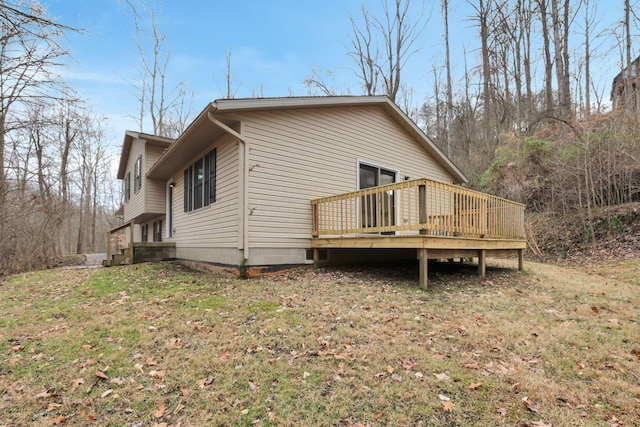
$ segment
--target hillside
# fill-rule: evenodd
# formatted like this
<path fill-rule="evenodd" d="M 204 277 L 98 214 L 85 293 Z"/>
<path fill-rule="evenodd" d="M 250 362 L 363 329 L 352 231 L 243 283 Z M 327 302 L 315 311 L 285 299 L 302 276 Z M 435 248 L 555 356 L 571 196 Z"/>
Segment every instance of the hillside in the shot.
<path fill-rule="evenodd" d="M 530 249 L 530 255 L 546 261 L 581 265 L 596 262 L 614 262 L 640 258 L 640 203 L 631 203 L 603 208 L 594 209 L 592 221 L 593 225 L 593 232 L 580 220 L 578 215 L 571 217 L 557 217 L 546 214 L 529 214 L 527 223 Z"/>

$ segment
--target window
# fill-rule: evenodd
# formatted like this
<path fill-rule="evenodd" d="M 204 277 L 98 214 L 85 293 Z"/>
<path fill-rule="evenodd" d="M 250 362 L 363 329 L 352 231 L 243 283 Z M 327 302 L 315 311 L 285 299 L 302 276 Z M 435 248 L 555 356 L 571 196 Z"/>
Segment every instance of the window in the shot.
<path fill-rule="evenodd" d="M 184 170 L 184 211 L 187 212 L 208 206 L 216 201 L 216 163 L 217 159 L 216 148 L 198 160 L 193 164 Z"/>
<path fill-rule="evenodd" d="M 136 193 L 141 189 L 142 185 L 142 155 L 140 155 L 136 161 L 136 162 L 134 166 L 134 192 Z"/>
<path fill-rule="evenodd" d="M 173 236 L 173 192 L 175 184 L 172 182 L 170 182 L 167 189 L 167 210 L 166 208 L 167 216 L 167 234 L 168 238 Z"/>
<path fill-rule="evenodd" d="M 205 206 L 216 201 L 216 150 L 212 150 L 205 158 L 204 167 L 204 173 L 205 179 L 204 186 Z"/>
<path fill-rule="evenodd" d="M 131 197 L 131 174 L 132 173 L 128 172 L 125 178 L 124 183 L 124 197 L 125 203 L 129 201 Z"/>
<path fill-rule="evenodd" d="M 142 232 L 141 241 L 144 242 L 148 242 L 148 224 L 143 224 L 141 227 L 141 234 Z"/>
<path fill-rule="evenodd" d="M 203 205 L 203 192 L 204 170 L 203 164 L 204 162 L 204 157 L 194 163 L 193 168 L 194 169 L 193 176 L 193 209 L 200 209 Z"/>
<path fill-rule="evenodd" d="M 162 240 L 162 220 L 157 220 L 159 221 L 154 221 L 153 226 L 153 241 L 156 242 L 161 242 Z"/>

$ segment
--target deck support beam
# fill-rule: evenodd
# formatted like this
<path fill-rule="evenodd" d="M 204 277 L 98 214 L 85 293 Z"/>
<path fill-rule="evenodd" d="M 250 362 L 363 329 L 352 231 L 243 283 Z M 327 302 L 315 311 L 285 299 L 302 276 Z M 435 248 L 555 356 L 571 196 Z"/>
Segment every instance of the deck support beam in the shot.
<path fill-rule="evenodd" d="M 518 269 L 519 271 L 523 271 L 524 269 L 524 262 L 523 257 L 524 251 L 523 249 L 519 249 L 517 250 L 518 258 Z"/>
<path fill-rule="evenodd" d="M 428 258 L 427 249 L 423 248 L 418 249 L 419 269 L 419 285 L 421 289 L 426 290 L 428 289 Z"/>
<path fill-rule="evenodd" d="M 482 277 L 484 278 L 486 274 L 486 250 L 484 249 L 480 249 L 482 250 L 478 250 L 478 274 Z"/>

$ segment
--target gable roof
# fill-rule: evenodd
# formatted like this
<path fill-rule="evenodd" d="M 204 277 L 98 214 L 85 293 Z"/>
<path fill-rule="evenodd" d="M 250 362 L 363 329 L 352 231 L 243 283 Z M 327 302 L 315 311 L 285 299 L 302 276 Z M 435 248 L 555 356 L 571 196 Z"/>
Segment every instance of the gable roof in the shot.
<path fill-rule="evenodd" d="M 133 140 L 138 139 L 143 139 L 146 143 L 166 148 L 174 142 L 174 139 L 157 136 L 140 132 L 130 131 L 126 131 L 124 137 L 117 176 L 118 179 L 124 179 L 128 160 L 130 153 Z"/>
<path fill-rule="evenodd" d="M 386 96 L 325 96 L 321 97 L 291 97 L 269 98 L 231 99 L 217 100 L 209 104 L 205 108 L 188 127 L 183 133 L 165 152 L 146 174 L 149 179 L 168 179 L 175 172 L 170 165 L 178 164 L 182 166 L 211 144 L 212 140 L 225 133 L 219 127 L 214 125 L 208 118 L 209 114 L 213 114 L 220 121 L 232 128 L 238 121 L 231 118 L 226 114 L 270 110 L 279 110 L 309 108 L 350 106 L 379 106 L 395 121 L 430 153 L 438 163 L 453 176 L 455 182 L 467 182 L 467 178 L 457 167 L 409 117 L 395 104 Z"/>

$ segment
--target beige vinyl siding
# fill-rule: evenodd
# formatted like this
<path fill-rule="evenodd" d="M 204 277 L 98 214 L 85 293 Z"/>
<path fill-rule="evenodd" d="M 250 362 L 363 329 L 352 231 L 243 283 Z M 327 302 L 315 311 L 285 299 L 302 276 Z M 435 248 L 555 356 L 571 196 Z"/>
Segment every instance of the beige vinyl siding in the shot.
<path fill-rule="evenodd" d="M 165 182 L 143 179 L 143 186 L 142 190 L 145 192 L 146 202 L 145 211 L 151 213 L 163 213 L 166 208 L 166 186 Z M 164 148 L 151 145 L 147 145 L 146 150 L 146 154 L 143 158 L 143 177 L 146 173 L 160 157 L 164 151 Z"/>
<path fill-rule="evenodd" d="M 144 196 L 145 184 L 143 181 L 142 189 L 136 193 L 135 190 L 135 186 L 134 165 L 139 156 L 143 154 L 145 146 L 144 141 L 139 139 L 133 140 L 126 167 L 125 178 L 130 172 L 131 180 L 131 197 L 129 201 L 124 204 L 124 222 L 127 222 L 139 215 L 145 212 L 145 200 Z M 143 157 L 143 164 L 144 162 L 144 155 Z"/>
<path fill-rule="evenodd" d="M 239 172 L 238 157 L 239 143 L 226 135 L 197 157 L 192 159 L 192 163 L 213 149 L 217 147 L 216 196 L 216 201 L 211 205 L 189 212 L 184 212 L 184 181 L 183 170 L 191 164 L 186 165 L 172 178 L 176 184 L 174 188 L 174 218 L 173 222 L 175 233 L 170 240 L 175 242 L 179 250 L 187 251 L 191 248 L 238 248 L 238 234 L 239 202 L 238 181 Z M 214 259 L 202 259 L 206 261 L 217 261 Z"/>
<path fill-rule="evenodd" d="M 278 248 L 306 248 L 310 246 L 311 230 L 311 199 L 357 190 L 358 160 L 399 171 L 398 181 L 407 176 L 414 178 L 425 177 L 451 183 L 453 178 L 413 139 L 378 106 L 365 107 L 303 109 L 272 112 L 248 113 L 243 115 L 243 132 L 250 144 L 249 175 L 250 247 L 255 248 L 265 247 Z"/>

